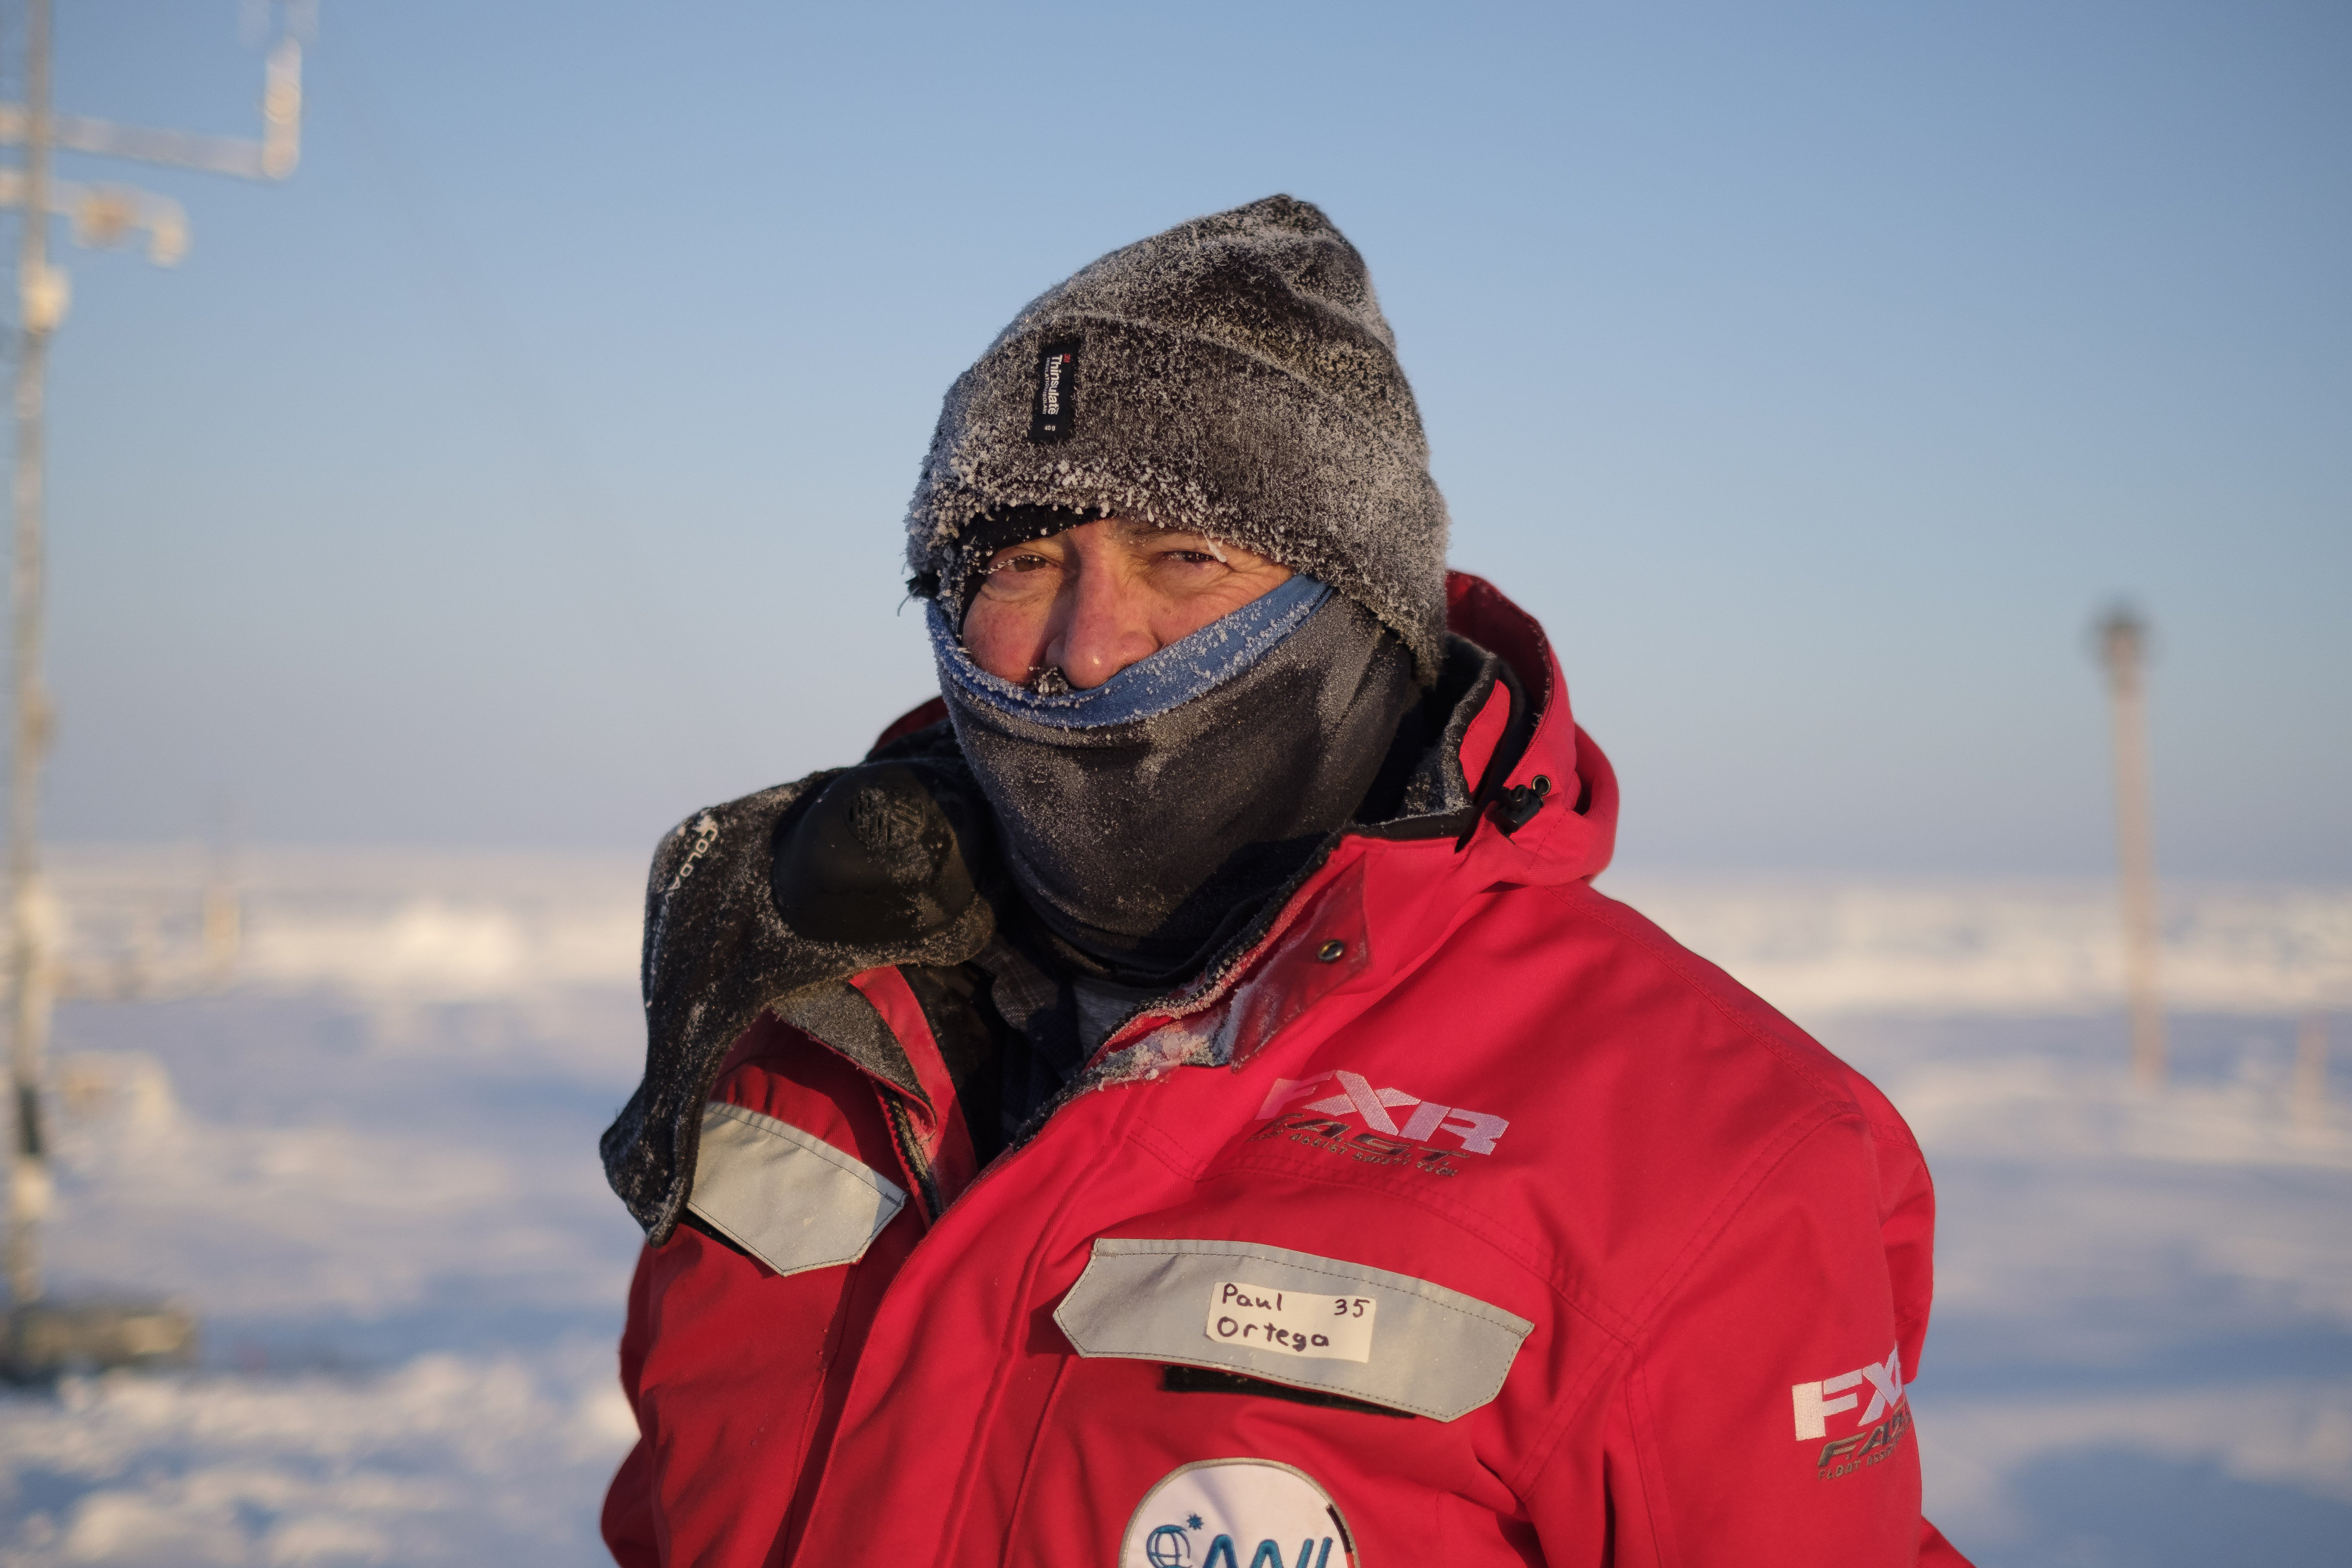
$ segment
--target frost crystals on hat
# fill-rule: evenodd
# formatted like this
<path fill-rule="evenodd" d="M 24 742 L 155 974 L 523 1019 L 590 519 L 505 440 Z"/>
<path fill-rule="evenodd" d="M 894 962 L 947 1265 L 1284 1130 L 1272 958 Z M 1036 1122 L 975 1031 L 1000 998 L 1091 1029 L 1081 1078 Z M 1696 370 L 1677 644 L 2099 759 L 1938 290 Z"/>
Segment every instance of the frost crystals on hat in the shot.
<path fill-rule="evenodd" d="M 1066 440 L 1075 426 L 1077 356 L 1082 342 L 1077 339 L 1066 339 L 1047 342 L 1041 351 L 1030 436 L 1031 441 L 1050 443 Z"/>

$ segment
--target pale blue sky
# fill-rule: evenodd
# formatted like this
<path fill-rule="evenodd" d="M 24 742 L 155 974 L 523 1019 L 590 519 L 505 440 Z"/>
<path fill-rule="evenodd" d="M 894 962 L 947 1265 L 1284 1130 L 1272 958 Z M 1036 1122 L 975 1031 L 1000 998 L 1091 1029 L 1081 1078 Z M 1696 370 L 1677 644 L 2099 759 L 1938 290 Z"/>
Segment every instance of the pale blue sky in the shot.
<path fill-rule="evenodd" d="M 1488 574 L 1550 626 L 1580 715 L 1622 771 L 1627 865 L 1891 872 L 2093 872 L 2110 863 L 2103 710 L 2084 627 L 2119 593 L 2152 616 L 2159 854 L 2179 875 L 2343 880 L 2352 860 L 2352 10 L 2324 4 L 1928 4 L 1622 6 L 502 5 L 323 0 L 304 166 L 282 189 L 115 168 L 188 204 L 195 247 L 176 273 L 124 255 L 68 254 L 77 302 L 55 353 L 53 676 L 63 717 L 48 820 L 68 839 L 187 837 L 228 798 L 258 840 L 642 846 L 697 805 L 845 759 L 931 684 L 917 615 L 898 613 L 898 520 L 944 387 L 1026 299 L 1099 253 L 1183 218 L 1282 190 L 1322 204 L 1370 258 L 1426 418 L 1463 566 Z M 259 77 L 231 0 L 60 0 L 59 103 L 84 113 L 243 131 Z"/>

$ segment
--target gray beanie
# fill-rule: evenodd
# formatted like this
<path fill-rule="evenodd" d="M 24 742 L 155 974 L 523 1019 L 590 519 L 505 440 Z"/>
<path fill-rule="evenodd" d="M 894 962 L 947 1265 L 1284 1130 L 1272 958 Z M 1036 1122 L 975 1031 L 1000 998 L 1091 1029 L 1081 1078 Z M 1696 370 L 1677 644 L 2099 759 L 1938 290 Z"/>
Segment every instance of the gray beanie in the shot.
<path fill-rule="evenodd" d="M 1444 656 L 1446 509 L 1429 471 L 1422 423 L 1361 256 L 1316 206 L 1278 195 L 1183 225 L 1103 257 L 1030 304 L 949 391 L 908 514 L 908 559 L 915 592 L 957 603 L 980 544 L 993 552 L 1028 518 L 1027 537 L 1069 524 L 1068 514 L 1115 515 L 1213 534 L 1325 583 L 1368 608 L 1412 650 L 1421 683 L 1432 682 Z"/>

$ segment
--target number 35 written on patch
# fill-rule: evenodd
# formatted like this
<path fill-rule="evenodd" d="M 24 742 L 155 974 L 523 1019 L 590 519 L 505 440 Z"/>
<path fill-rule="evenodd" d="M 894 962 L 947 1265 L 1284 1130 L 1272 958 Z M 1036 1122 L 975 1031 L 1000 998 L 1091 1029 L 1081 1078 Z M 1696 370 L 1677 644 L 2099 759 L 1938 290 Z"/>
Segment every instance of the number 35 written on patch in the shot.
<path fill-rule="evenodd" d="M 1223 1344 L 1237 1344 L 1283 1354 L 1366 1363 L 1370 1354 L 1378 1300 L 1367 1296 L 1333 1296 L 1279 1289 L 1241 1282 L 1219 1281 L 1212 1289 L 1205 1326 L 1207 1336 Z"/>

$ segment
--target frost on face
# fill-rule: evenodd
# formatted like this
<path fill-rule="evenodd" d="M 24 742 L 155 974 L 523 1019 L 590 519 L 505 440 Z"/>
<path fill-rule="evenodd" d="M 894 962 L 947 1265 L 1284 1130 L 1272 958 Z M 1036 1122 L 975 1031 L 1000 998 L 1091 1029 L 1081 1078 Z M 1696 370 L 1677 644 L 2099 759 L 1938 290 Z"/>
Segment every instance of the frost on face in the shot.
<path fill-rule="evenodd" d="M 1007 866 L 1029 905 L 1058 937 L 1133 977 L 1174 976 L 1195 968 L 1221 931 L 1243 922 L 1357 808 L 1412 699 L 1409 656 L 1368 612 L 1304 578 L 1236 614 L 1265 624 L 1231 627 L 1240 659 L 1217 646 L 1226 633 L 1171 646 L 1091 690 L 1059 699 L 1021 691 L 1018 703 L 963 675 L 965 666 L 942 658 L 943 687 L 966 758 L 989 801 Z"/>

